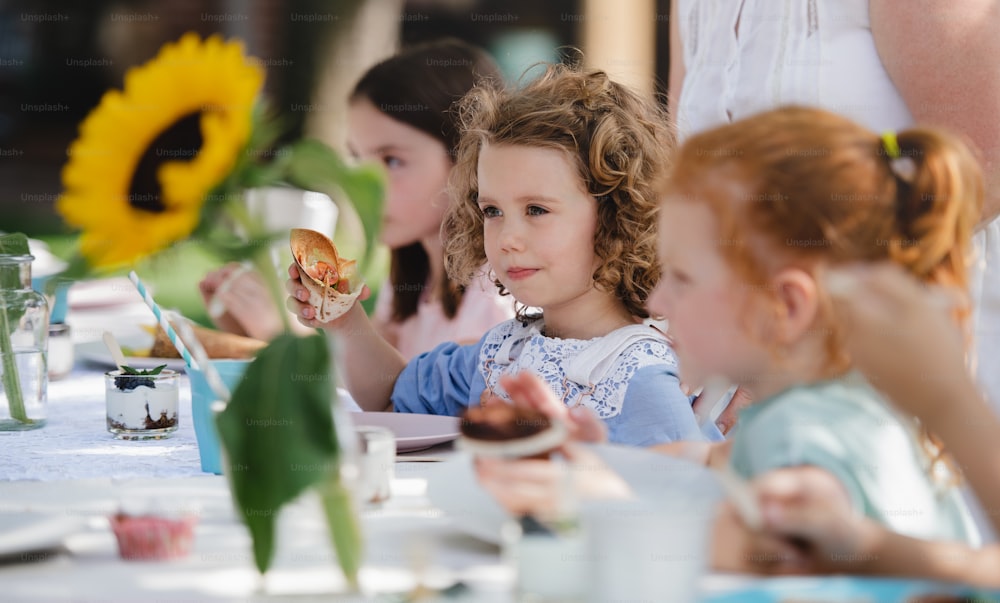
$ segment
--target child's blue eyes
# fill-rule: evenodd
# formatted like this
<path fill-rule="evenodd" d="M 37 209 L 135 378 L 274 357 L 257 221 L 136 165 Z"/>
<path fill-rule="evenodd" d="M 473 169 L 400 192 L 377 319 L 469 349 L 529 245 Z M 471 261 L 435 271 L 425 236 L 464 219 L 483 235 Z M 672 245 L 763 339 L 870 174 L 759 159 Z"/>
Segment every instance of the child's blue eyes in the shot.
<path fill-rule="evenodd" d="M 387 168 L 391 169 L 399 167 L 402 165 L 402 161 L 398 157 L 392 156 L 387 156 L 383 158 L 383 162 Z"/>
<path fill-rule="evenodd" d="M 481 214 L 486 218 L 500 217 L 502 214 L 501 210 L 493 206 L 480 207 Z M 549 213 L 547 209 L 537 206 L 528 206 L 525 211 L 526 215 L 531 216 L 540 216 Z"/>

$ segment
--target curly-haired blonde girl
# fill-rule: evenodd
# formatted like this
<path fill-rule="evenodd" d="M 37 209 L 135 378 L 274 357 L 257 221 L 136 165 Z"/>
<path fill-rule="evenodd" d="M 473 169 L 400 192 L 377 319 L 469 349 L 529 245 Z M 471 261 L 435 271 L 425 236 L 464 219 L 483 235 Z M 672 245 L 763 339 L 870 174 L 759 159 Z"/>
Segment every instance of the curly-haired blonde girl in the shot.
<path fill-rule="evenodd" d="M 502 291 L 541 313 L 501 322 L 474 345 L 443 344 L 405 364 L 390 361 L 369 339 L 359 340 L 360 313 L 354 310 L 327 327 L 352 340 L 344 348 L 364 360 L 364 370 L 347 371 L 348 389 L 364 409 L 457 415 L 469 407 L 509 395 L 500 386 L 500 377 L 524 371 L 536 372 L 567 406 L 586 406 L 604 421 L 611 442 L 643 446 L 676 440 L 705 439 L 678 380 L 676 358 L 662 333 L 644 324 L 646 298 L 657 282 L 659 271 L 655 253 L 657 175 L 665 173 L 673 139 L 659 105 L 612 81 L 604 72 L 554 64 L 520 89 L 504 90 L 482 83 L 459 103 L 461 133 L 451 187 L 453 196 L 441 230 L 450 277 L 464 283 L 488 272 Z M 530 425 L 510 425 L 519 435 L 529 435 Z M 708 438 L 722 439 L 712 424 Z"/>
<path fill-rule="evenodd" d="M 667 168 L 674 139 L 661 106 L 616 83 L 602 71 L 588 71 L 557 63 L 521 89 L 512 92 L 488 85 L 478 86 L 463 98 L 458 111 L 463 134 L 457 149 L 456 164 L 450 176 L 453 202 L 442 226 L 446 254 L 445 261 L 450 277 L 459 282 L 470 282 L 487 262 L 484 241 L 484 218 L 478 203 L 477 171 L 482 148 L 487 145 L 509 145 L 553 149 L 567 154 L 586 192 L 597 201 L 598 225 L 593 239 L 594 251 L 599 261 L 593 275 L 595 286 L 620 298 L 633 316 L 648 317 L 644 302 L 660 277 L 655 250 L 658 175 Z M 507 291 L 501 279 L 495 281 L 502 291 Z"/>

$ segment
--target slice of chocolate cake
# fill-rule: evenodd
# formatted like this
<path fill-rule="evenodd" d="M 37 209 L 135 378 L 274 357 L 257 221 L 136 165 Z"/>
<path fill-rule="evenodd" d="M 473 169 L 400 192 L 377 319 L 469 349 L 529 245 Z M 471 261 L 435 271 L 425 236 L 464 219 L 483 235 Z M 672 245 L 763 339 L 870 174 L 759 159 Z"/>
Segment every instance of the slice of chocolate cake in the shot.
<path fill-rule="evenodd" d="M 494 402 L 485 406 L 469 407 L 463 414 L 460 426 L 461 434 L 459 446 L 477 456 L 512 458 L 546 458 L 565 441 L 568 433 L 563 422 L 551 420 L 539 411 L 500 402 Z"/>

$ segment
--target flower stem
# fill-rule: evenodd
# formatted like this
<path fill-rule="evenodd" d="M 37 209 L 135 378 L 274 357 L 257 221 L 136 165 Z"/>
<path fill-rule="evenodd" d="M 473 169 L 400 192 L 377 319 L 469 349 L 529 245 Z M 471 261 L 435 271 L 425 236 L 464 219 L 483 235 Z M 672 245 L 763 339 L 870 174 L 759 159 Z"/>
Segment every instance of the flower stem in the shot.
<path fill-rule="evenodd" d="M 362 559 L 362 541 L 358 524 L 359 518 L 355 509 L 355 502 L 351 493 L 345 486 L 337 475 L 333 475 L 319 485 L 319 491 L 331 538 L 340 566 L 349 585 L 355 592 L 358 588 L 358 572 Z"/>
<path fill-rule="evenodd" d="M 285 296 L 274 267 L 268 247 L 263 247 L 255 252 L 252 258 L 253 264 L 264 280 L 269 291 L 275 303 L 277 312 L 280 316 L 283 332 L 288 332 L 292 329 L 284 303 Z"/>
<path fill-rule="evenodd" d="M 263 279 L 274 302 L 281 321 L 283 332 L 291 332 L 291 326 L 285 306 L 285 295 L 271 258 L 269 245 L 261 245 L 252 255 L 251 260 L 254 266 Z M 253 241 L 267 240 L 267 232 L 265 227 L 247 211 L 241 201 L 229 201 L 226 205 L 226 209 L 229 215 L 244 231 L 248 240 Z"/>
<path fill-rule="evenodd" d="M 6 303 L 0 299 L 0 357 L 2 357 L 2 383 L 7 399 L 11 418 L 23 423 L 33 423 L 28 417 L 26 411 L 14 354 L 11 339 L 11 331 L 7 310 Z"/>

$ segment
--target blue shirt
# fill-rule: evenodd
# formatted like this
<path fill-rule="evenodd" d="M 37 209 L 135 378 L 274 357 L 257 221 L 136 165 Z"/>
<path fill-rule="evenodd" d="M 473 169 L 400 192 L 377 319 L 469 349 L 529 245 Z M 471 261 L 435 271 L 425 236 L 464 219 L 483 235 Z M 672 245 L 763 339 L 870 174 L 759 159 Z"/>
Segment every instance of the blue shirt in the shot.
<path fill-rule="evenodd" d="M 676 359 L 666 340 L 651 329 L 637 325 L 623 328 L 602 337 L 589 340 L 556 339 L 541 335 L 542 322 L 511 320 L 492 328 L 477 344 L 462 346 L 448 342 L 413 359 L 397 378 L 391 400 L 396 411 L 457 416 L 468 406 L 477 405 L 487 388 L 503 399 L 508 397 L 496 383 L 502 374 L 530 370 L 540 375 L 567 405 L 583 405 L 592 409 L 607 424 L 610 442 L 638 446 L 681 440 L 723 439 L 714 426 L 702 433 L 693 414 L 690 400 L 680 389 Z"/>

